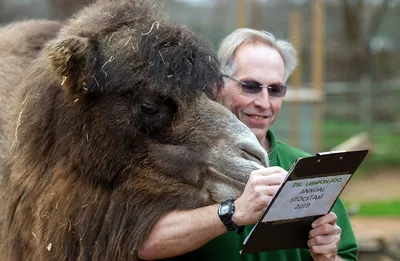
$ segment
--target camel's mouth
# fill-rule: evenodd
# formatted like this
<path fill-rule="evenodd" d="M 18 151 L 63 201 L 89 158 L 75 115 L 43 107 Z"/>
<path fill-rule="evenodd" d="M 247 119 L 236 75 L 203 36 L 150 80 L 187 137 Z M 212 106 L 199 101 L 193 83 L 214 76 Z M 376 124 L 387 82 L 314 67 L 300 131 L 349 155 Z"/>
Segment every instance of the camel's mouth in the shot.
<path fill-rule="evenodd" d="M 219 183 L 223 183 L 231 185 L 236 188 L 244 187 L 246 184 L 248 180 L 250 173 L 250 172 L 246 175 L 231 175 L 219 171 L 215 168 L 211 166 L 207 168 L 208 175 L 207 176 L 212 180 Z M 258 163 L 253 163 L 256 164 Z"/>
<path fill-rule="evenodd" d="M 269 164 L 255 154 L 249 153 L 248 150 L 242 150 L 243 154 L 241 158 L 237 158 L 231 166 L 217 166 L 212 164 L 207 166 L 207 170 L 206 177 L 216 182 L 224 183 L 236 188 L 241 188 L 245 186 L 252 171 L 260 169 L 265 168 L 264 164 Z"/>
<path fill-rule="evenodd" d="M 244 173 L 233 175 L 224 173 L 213 167 L 207 167 L 207 177 L 204 183 L 204 187 L 207 192 L 214 202 L 221 202 L 228 199 L 235 199 L 239 197 L 242 193 L 248 180 L 251 170 L 250 170 L 244 174 Z"/>
<path fill-rule="evenodd" d="M 243 158 L 249 160 L 249 161 L 252 165 L 257 164 L 263 166 L 261 165 L 266 164 L 265 159 L 263 159 L 255 153 L 253 153 L 250 151 L 245 149 L 241 149 Z"/>

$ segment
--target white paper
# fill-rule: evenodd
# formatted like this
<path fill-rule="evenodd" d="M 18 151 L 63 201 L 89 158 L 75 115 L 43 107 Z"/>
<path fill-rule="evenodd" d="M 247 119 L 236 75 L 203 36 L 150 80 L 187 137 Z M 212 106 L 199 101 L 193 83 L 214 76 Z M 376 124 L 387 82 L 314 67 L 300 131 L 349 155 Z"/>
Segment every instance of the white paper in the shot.
<path fill-rule="evenodd" d="M 293 181 L 287 181 L 265 216 L 261 222 L 265 222 L 290 219 L 306 217 L 326 214 L 334 203 L 337 197 L 344 187 L 351 176 L 351 174 L 346 174 L 344 175 L 338 175 L 319 178 L 304 179 Z"/>

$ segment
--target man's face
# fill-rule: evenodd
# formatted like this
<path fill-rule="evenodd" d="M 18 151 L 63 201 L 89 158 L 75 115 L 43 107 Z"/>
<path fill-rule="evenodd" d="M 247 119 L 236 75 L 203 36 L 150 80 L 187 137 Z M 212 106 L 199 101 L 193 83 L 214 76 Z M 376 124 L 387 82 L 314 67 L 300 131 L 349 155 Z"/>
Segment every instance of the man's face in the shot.
<path fill-rule="evenodd" d="M 254 133 L 262 146 L 267 147 L 266 133 L 275 121 L 280 111 L 283 98 L 273 97 L 269 96 L 267 88 L 262 88 L 261 92 L 253 94 L 244 92 L 240 84 L 233 80 L 228 80 L 219 95 L 221 102 L 237 116 L 239 120 L 249 127 Z M 264 86 L 274 84 L 282 85 L 284 82 L 284 63 L 278 51 L 272 47 L 264 43 L 256 43 L 250 42 L 241 46 L 236 52 L 235 58 L 236 66 L 236 71 L 232 77 L 240 81 L 255 81 Z"/>

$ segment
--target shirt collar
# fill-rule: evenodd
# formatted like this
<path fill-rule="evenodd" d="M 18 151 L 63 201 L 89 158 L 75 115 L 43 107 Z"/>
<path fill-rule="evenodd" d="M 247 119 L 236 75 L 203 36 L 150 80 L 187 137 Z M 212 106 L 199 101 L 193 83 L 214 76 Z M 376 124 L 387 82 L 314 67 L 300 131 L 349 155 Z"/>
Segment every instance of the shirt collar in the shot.
<path fill-rule="evenodd" d="M 278 164 L 278 150 L 277 152 L 278 145 L 276 136 L 274 132 L 270 129 L 270 131 L 269 129 L 266 136 L 270 144 L 270 148 L 268 152 L 270 166 L 277 166 Z"/>

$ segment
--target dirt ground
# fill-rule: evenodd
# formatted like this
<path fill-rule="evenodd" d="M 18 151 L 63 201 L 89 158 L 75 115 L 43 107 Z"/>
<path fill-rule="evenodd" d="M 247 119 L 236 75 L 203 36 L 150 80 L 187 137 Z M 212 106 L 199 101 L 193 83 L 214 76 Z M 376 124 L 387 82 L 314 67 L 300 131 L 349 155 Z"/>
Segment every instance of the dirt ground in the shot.
<path fill-rule="evenodd" d="M 344 190 L 341 197 L 342 199 L 352 201 L 350 202 L 376 201 L 394 199 L 400 199 L 400 167 L 396 168 L 388 169 L 377 171 L 375 172 L 377 173 L 364 175 L 361 173 L 356 173 L 354 177 L 350 180 L 348 185 Z"/>
<path fill-rule="evenodd" d="M 341 195 L 342 199 L 351 201 L 352 202 L 366 202 L 395 199 L 400 199 L 400 166 L 399 168 L 395 168 L 378 171 L 374 174 L 369 174 L 362 178 L 356 175 L 349 183 Z M 366 237 L 379 237 L 383 238 L 388 242 L 396 236 L 400 236 L 400 217 L 396 218 L 372 217 L 359 217 L 355 214 L 351 219 L 352 225 L 358 239 L 363 239 Z"/>
<path fill-rule="evenodd" d="M 358 239 L 363 239 L 367 237 L 382 237 L 385 241 L 389 241 L 395 237 L 400 235 L 400 218 L 374 218 L 360 217 L 353 216 L 351 219 L 353 229 Z"/>

